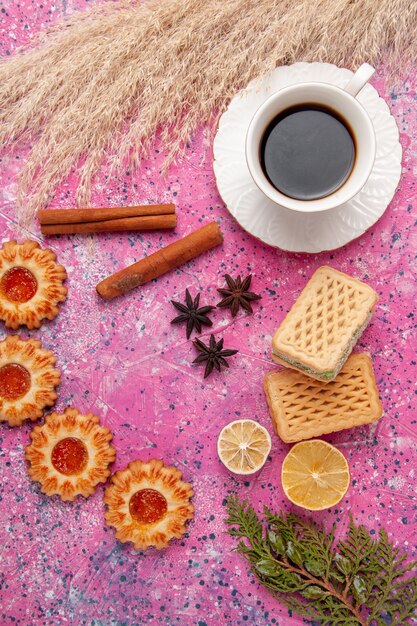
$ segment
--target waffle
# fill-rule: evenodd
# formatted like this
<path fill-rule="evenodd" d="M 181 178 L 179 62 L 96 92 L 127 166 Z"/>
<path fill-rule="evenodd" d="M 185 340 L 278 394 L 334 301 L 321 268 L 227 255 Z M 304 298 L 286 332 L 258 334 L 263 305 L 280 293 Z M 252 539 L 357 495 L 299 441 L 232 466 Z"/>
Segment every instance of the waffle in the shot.
<path fill-rule="evenodd" d="M 272 357 L 274 361 L 302 372 L 319 380 L 328 381 L 334 380 L 350 353 L 356 342 L 370 321 L 378 296 L 371 287 L 360 281 L 330 267 L 322 266 L 315 272 L 301 293 L 275 334 L 272 341 Z"/>
<path fill-rule="evenodd" d="M 264 377 L 264 388 L 274 428 L 276 432 L 284 442 L 289 443 L 311 438 L 376 421 L 384 414 L 376 385 L 370 356 L 366 353 L 350 355 L 335 381 L 327 383 L 315 380 L 297 371 L 289 369 L 269 371 Z"/>

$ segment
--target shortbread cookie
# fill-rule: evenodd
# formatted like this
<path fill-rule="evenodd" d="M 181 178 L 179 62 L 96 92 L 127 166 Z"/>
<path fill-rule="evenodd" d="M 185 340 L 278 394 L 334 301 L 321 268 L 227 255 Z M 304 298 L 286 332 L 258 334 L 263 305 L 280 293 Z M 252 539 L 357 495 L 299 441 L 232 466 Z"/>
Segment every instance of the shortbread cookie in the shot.
<path fill-rule="evenodd" d="M 316 379 L 326 381 L 334 380 L 361 334 L 370 321 L 378 296 L 371 287 L 360 281 L 330 267 L 323 266 L 316 271 L 303 290 L 275 334 L 272 341 L 272 357 L 275 362 L 300 371 Z"/>
<path fill-rule="evenodd" d="M 193 491 L 190 484 L 183 482 L 181 472 L 173 466 L 165 466 L 161 460 L 150 459 L 147 463 L 137 460 L 129 464 L 126 469 L 117 472 L 112 476 L 111 481 L 105 492 L 104 501 L 107 506 L 105 517 L 108 524 L 116 529 L 116 537 L 122 542 L 132 542 L 137 550 L 144 550 L 153 545 L 159 549 L 167 547 L 170 539 L 181 537 L 186 531 L 185 522 L 193 518 L 194 508 L 190 501 Z"/>
<path fill-rule="evenodd" d="M 28 419 L 33 421 L 41 417 L 45 408 L 54 405 L 57 396 L 54 388 L 60 384 L 60 372 L 54 368 L 56 359 L 52 352 L 43 349 L 40 341 L 34 339 L 22 340 L 18 335 L 10 335 L 0 342 L 0 422 L 7 421 L 10 426 L 20 426 L 24 420 Z"/>
<path fill-rule="evenodd" d="M 334 381 L 326 383 L 314 379 L 294 370 L 289 369 L 269 371 L 264 377 L 264 388 L 274 428 L 276 432 L 284 442 L 289 443 L 311 438 L 376 421 L 384 414 L 376 385 L 370 356 L 365 353 L 351 355 Z"/>
<path fill-rule="evenodd" d="M 6 327 L 15 329 L 24 324 L 30 329 L 39 328 L 43 319 L 54 319 L 59 311 L 57 304 L 65 299 L 67 290 L 62 283 L 67 277 L 65 268 L 56 262 L 56 255 L 49 249 L 42 249 L 36 241 L 27 240 L 22 245 L 12 241 L 6 242 L 0 250 L 0 319 L 4 320 Z"/>
<path fill-rule="evenodd" d="M 115 459 L 116 451 L 110 444 L 112 434 L 108 428 L 100 426 L 98 417 L 92 414 L 81 415 L 77 409 L 67 408 L 63 414 L 52 413 L 46 417 L 45 423 L 41 426 L 36 426 L 30 434 L 32 442 L 26 449 L 25 455 L 30 465 L 28 472 L 31 478 L 41 484 L 41 491 L 49 496 L 58 495 L 64 500 L 74 500 L 76 496 L 81 495 L 87 497 L 93 493 L 100 482 L 105 482 L 110 474 L 109 466 Z"/>

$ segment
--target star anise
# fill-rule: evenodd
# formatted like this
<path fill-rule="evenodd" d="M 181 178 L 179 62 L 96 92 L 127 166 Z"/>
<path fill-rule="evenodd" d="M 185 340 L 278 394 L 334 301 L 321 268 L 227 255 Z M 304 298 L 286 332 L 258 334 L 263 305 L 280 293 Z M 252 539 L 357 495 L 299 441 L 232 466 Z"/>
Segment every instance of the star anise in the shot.
<path fill-rule="evenodd" d="M 187 288 L 185 294 L 186 305 L 172 300 L 171 299 L 172 304 L 182 313 L 171 321 L 172 324 L 176 323 L 187 322 L 186 331 L 186 336 L 188 340 L 194 327 L 195 327 L 198 333 L 201 333 L 203 323 L 204 324 L 212 327 L 212 321 L 205 315 L 216 307 L 210 306 L 199 307 L 200 293 L 198 293 L 194 300 L 194 302 Z"/>
<path fill-rule="evenodd" d="M 248 290 L 251 283 L 252 275 L 248 275 L 242 282 L 239 275 L 236 280 L 232 279 L 230 275 L 226 274 L 224 278 L 225 278 L 228 288 L 217 289 L 218 292 L 225 297 L 217 304 L 217 307 L 230 307 L 232 316 L 235 317 L 240 307 L 251 313 L 253 312 L 250 302 L 252 301 L 261 299 L 261 296 L 249 291 Z"/>
<path fill-rule="evenodd" d="M 231 349 L 227 349 L 223 350 L 223 339 L 220 339 L 217 343 L 213 334 L 211 334 L 210 337 L 209 345 L 204 344 L 201 340 L 197 339 L 193 342 L 193 344 L 201 354 L 192 363 L 206 363 L 205 369 L 204 378 L 208 377 L 215 367 L 220 373 L 222 365 L 227 368 L 230 367 L 225 358 L 236 354 L 239 350 Z"/>

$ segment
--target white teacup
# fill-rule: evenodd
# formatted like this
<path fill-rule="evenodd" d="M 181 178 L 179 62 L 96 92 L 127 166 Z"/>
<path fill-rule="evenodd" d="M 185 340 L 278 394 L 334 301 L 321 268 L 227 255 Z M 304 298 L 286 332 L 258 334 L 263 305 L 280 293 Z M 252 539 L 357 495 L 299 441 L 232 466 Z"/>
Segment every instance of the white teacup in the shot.
<path fill-rule="evenodd" d="M 374 68 L 365 63 L 357 71 L 344 89 L 327 83 L 313 82 L 296 84 L 282 89 L 268 98 L 256 112 L 248 128 L 246 139 L 246 160 L 253 180 L 263 193 L 279 205 L 295 211 L 308 213 L 328 210 L 338 207 L 351 199 L 362 189 L 371 173 L 375 159 L 376 149 L 375 135 L 373 125 L 366 111 L 355 97 L 365 85 L 374 72 Z M 280 192 L 269 180 L 265 174 L 261 162 L 261 145 L 266 130 L 273 120 L 285 110 L 304 103 L 309 103 L 333 110 L 347 123 L 355 143 L 355 159 L 350 174 L 340 187 L 328 195 L 317 199 L 305 200 L 293 198 Z"/>

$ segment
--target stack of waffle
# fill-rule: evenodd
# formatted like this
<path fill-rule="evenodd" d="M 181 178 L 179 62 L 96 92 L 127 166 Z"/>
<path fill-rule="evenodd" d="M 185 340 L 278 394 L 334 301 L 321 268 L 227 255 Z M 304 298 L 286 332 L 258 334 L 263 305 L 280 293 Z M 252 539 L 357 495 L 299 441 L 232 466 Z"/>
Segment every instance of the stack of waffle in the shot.
<path fill-rule="evenodd" d="M 273 337 L 272 346 L 272 359 L 287 369 L 268 372 L 265 377 L 264 387 L 274 428 L 283 441 L 290 443 L 373 422 L 379 419 L 383 413 L 376 385 L 370 356 L 366 353 L 350 355 L 355 344 L 370 320 L 378 297 L 372 288 L 360 281 L 329 267 L 321 267 L 315 272 Z"/>

